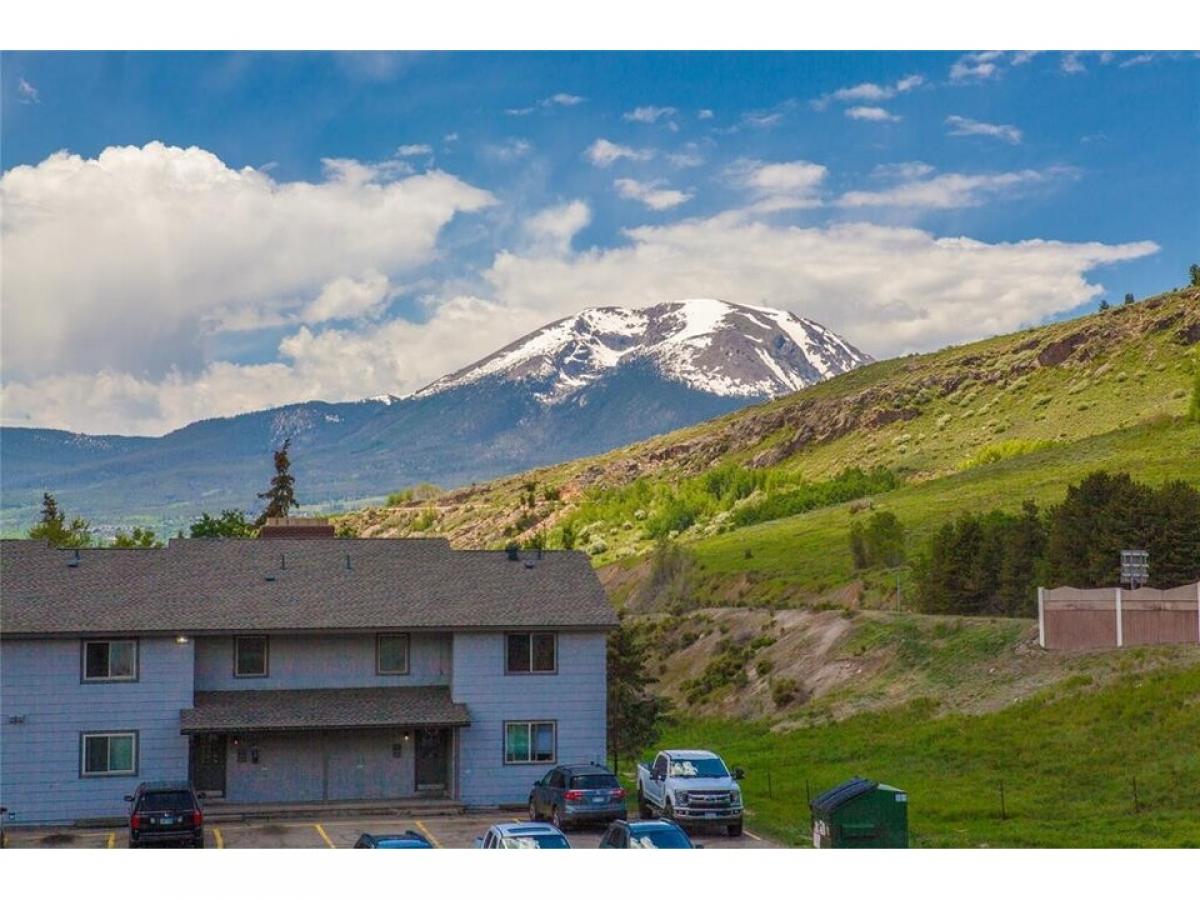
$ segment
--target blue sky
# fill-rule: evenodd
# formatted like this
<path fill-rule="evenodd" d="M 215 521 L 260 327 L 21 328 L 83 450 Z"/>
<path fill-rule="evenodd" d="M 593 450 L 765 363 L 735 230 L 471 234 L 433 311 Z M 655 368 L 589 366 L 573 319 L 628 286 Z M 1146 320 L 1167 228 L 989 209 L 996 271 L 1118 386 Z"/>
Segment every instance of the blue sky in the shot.
<path fill-rule="evenodd" d="M 4 422 L 154 434 L 197 418 L 308 398 L 339 399 L 410 391 L 547 321 L 598 304 L 638 305 L 696 295 L 783 307 L 826 324 L 877 357 L 928 349 L 1091 309 L 1100 299 L 1153 293 L 1181 283 L 1199 248 L 1200 60 L 1190 53 L 522 53 L 320 54 L 286 53 L 4 53 L 0 129 L 5 211 Z"/>

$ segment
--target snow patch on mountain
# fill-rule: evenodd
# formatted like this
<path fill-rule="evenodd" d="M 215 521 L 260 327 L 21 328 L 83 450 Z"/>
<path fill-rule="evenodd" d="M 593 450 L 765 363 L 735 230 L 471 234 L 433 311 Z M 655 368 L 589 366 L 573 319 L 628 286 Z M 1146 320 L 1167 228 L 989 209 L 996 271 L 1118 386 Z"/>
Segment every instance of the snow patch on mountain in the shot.
<path fill-rule="evenodd" d="M 510 344 L 477 363 L 434 382 L 414 396 L 429 396 L 491 378 L 527 383 L 541 403 L 560 403 L 622 366 L 647 361 L 662 377 L 717 396 L 767 398 L 789 393 L 872 360 L 821 325 L 780 309 L 736 304 L 703 297 L 636 309 L 617 307 L 590 308 L 572 317 L 556 321 Z"/>

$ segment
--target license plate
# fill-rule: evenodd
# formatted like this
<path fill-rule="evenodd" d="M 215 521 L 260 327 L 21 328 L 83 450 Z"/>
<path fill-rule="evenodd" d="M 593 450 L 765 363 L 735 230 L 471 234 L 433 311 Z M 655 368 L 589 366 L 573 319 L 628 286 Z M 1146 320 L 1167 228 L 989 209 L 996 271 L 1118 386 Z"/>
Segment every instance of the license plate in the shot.
<path fill-rule="evenodd" d="M 591 801 L 596 804 L 601 804 L 605 802 L 606 798 L 602 796 L 594 796 Z"/>
<path fill-rule="evenodd" d="M 177 819 L 171 816 L 165 816 L 160 819 L 160 824 L 165 825 L 172 825 L 176 823 Z"/>
<path fill-rule="evenodd" d="M 718 815 L 718 813 L 714 812 L 707 812 L 703 815 L 710 818 L 719 816 Z"/>

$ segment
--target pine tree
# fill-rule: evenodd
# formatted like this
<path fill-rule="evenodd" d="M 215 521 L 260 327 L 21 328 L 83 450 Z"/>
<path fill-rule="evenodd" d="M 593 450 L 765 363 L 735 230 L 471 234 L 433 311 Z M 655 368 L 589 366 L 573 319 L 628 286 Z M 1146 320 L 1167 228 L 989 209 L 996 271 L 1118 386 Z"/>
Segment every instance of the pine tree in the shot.
<path fill-rule="evenodd" d="M 1134 293 L 1126 293 L 1124 299 L 1124 305 L 1133 305 L 1135 301 Z"/>
<path fill-rule="evenodd" d="M 257 495 L 260 499 L 268 500 L 267 505 L 255 524 L 261 528 L 269 518 L 287 517 L 291 508 L 300 506 L 294 495 L 294 478 L 290 473 L 290 461 L 288 455 L 290 444 L 290 437 L 274 454 L 274 465 L 276 474 L 271 480 L 268 490 Z"/>
<path fill-rule="evenodd" d="M 65 514 L 59 507 L 54 496 L 46 491 L 43 496 L 42 514 L 39 523 L 29 530 L 28 535 L 30 539 L 49 541 L 53 546 L 75 548 L 90 546 L 92 539 L 89 522 L 77 516 L 67 525 Z"/>
<path fill-rule="evenodd" d="M 1200 491 L 1183 481 L 1174 481 L 1164 485 L 1154 494 L 1151 533 L 1144 545 L 1150 554 L 1150 585 L 1165 588 L 1187 584 L 1200 580 Z"/>
<path fill-rule="evenodd" d="M 856 520 L 851 526 L 849 532 L 849 541 L 853 564 L 855 571 L 868 568 L 869 564 L 864 525 Z"/>
<path fill-rule="evenodd" d="M 904 528 L 893 512 L 883 511 L 872 514 L 866 529 L 866 543 L 868 559 L 871 565 L 893 568 L 901 565 L 905 562 Z"/>
<path fill-rule="evenodd" d="M 1036 589 L 1041 580 L 1046 541 L 1046 530 L 1038 509 L 1033 501 L 1028 500 L 1023 503 L 1021 515 L 1012 521 L 1006 530 L 1003 542 L 1003 557 L 1000 568 L 998 590 L 998 605 L 1001 613 L 1008 616 L 1031 616 L 1036 609 Z"/>
<path fill-rule="evenodd" d="M 1200 264 L 1192 264 L 1189 268 L 1190 287 L 1200 287 Z"/>
<path fill-rule="evenodd" d="M 1110 308 L 1110 304 L 1106 299 L 1102 299 L 1099 305 L 1099 309 L 1101 312 L 1106 311 Z"/>
<path fill-rule="evenodd" d="M 648 672 L 648 651 L 646 643 L 628 623 L 622 621 L 609 636 L 607 647 L 607 718 L 608 750 L 611 756 L 613 771 L 619 773 L 620 759 L 629 759 L 655 742 L 660 734 L 662 722 L 669 709 L 667 701 L 650 693 L 648 687 L 656 681 Z"/>

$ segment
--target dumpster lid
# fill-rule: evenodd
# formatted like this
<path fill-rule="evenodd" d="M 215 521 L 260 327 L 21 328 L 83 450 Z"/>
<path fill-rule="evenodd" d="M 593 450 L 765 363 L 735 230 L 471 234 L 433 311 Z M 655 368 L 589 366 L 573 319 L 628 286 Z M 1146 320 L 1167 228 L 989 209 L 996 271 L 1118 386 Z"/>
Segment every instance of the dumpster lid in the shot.
<path fill-rule="evenodd" d="M 810 808 L 813 813 L 818 813 L 827 815 L 851 800 L 866 793 L 873 791 L 878 786 L 878 782 L 860 777 L 855 777 L 817 796 L 810 804 Z"/>

